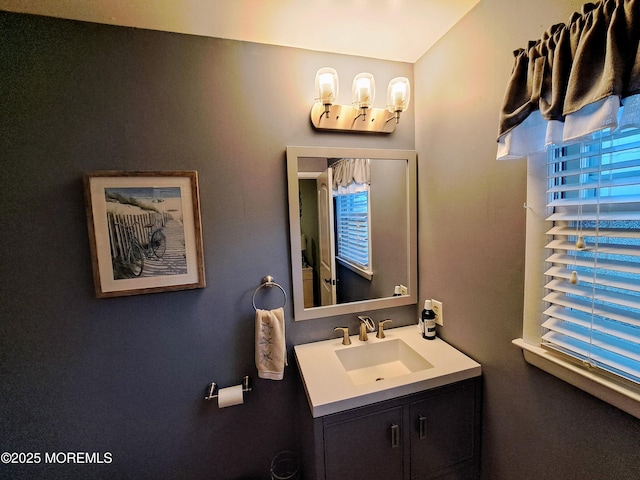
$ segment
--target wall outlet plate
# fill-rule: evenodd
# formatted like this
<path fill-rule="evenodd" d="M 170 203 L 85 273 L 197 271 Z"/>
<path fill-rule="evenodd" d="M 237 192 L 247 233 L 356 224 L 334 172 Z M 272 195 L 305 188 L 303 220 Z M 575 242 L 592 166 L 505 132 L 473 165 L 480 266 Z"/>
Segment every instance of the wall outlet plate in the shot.
<path fill-rule="evenodd" d="M 399 284 L 400 290 L 401 295 L 408 295 L 408 288 L 405 286 L 401 284 L 400 286 Z"/>
<path fill-rule="evenodd" d="M 432 308 L 436 316 L 435 321 L 437 325 L 443 326 L 443 306 L 442 302 L 434 299 L 432 299 Z"/>

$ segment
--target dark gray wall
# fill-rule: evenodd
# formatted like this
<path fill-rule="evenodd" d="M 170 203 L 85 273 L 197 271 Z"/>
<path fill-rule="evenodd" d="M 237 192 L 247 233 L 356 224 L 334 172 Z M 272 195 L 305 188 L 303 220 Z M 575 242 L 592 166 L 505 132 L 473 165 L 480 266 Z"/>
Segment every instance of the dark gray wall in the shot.
<path fill-rule="evenodd" d="M 483 478 L 487 480 L 518 479 L 637 479 L 640 471 L 640 421 L 525 363 L 521 353 L 510 341 L 522 335 L 522 323 L 526 180 L 526 161 L 500 162 L 495 161 L 498 114 L 513 62 L 512 51 L 539 37 L 553 24 L 568 21 L 572 12 L 580 10 L 582 1 L 530 0 L 483 0 L 433 48 L 415 64 L 416 142 L 420 160 L 419 179 L 419 265 L 421 298 L 434 298 L 444 301 L 444 326 L 439 335 L 482 363 L 484 378 L 484 403 L 482 453 Z"/>
<path fill-rule="evenodd" d="M 267 478 L 270 459 L 282 449 L 297 449 L 296 432 L 298 383 L 292 344 L 333 337 L 333 327 L 348 324 L 356 333 L 356 316 L 293 323 L 291 300 L 286 308 L 289 363 L 284 382 L 257 380 L 244 405 L 221 410 L 203 400 L 204 387 L 212 380 L 224 386 L 237 384 L 247 373 L 255 378 L 252 294 L 264 276 L 271 273 L 291 296 L 285 160 L 286 145 L 300 145 L 414 149 L 414 117 L 412 108 L 392 136 L 364 136 L 314 132 L 309 121 L 315 71 L 326 64 L 337 69 L 343 83 L 341 103 L 349 103 L 350 82 L 357 73 L 368 70 L 382 86 L 395 76 L 412 76 L 414 65 L 277 47 L 68 21 L 0 12 L 0 189 L 2 193 L 0 289 L 0 452 L 111 452 L 114 461 L 106 465 L 0 465 L 0 478 Z M 199 174 L 207 289 L 99 300 L 94 298 L 81 177 L 84 171 L 101 170 L 197 170 Z M 375 319 L 392 317 L 400 324 L 414 320 L 414 306 L 371 314 Z"/>

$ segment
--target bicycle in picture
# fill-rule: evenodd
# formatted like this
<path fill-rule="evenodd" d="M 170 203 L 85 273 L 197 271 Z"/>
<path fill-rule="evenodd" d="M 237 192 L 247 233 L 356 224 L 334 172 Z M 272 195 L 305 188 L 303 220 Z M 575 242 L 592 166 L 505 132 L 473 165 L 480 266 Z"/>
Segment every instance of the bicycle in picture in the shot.
<path fill-rule="evenodd" d="M 117 252 L 113 257 L 113 266 L 114 278 L 123 278 L 140 277 L 144 271 L 145 259 L 157 258 L 158 260 L 162 259 L 166 251 L 166 236 L 162 231 L 162 227 L 156 229 L 154 223 L 142 225 L 137 221 L 130 225 L 117 221 L 113 223 L 116 227 L 117 248 Z M 135 230 L 140 231 L 140 227 L 147 231 L 146 236 L 146 244 L 142 244 L 139 240 Z"/>

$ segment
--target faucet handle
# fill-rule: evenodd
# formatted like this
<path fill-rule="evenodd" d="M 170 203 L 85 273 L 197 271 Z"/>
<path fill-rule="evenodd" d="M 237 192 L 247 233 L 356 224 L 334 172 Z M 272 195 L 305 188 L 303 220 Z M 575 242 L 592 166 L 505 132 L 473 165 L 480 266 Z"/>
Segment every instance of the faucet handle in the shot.
<path fill-rule="evenodd" d="M 371 332 L 375 331 L 375 325 L 373 321 L 370 317 L 366 316 L 358 316 L 360 324 L 359 335 L 359 341 L 368 341 L 368 336 L 367 331 Z"/>
<path fill-rule="evenodd" d="M 371 317 L 365 316 L 358 316 L 361 325 L 365 325 L 366 329 L 370 332 L 376 331 L 375 330 L 375 326 L 374 322 Z"/>
<path fill-rule="evenodd" d="M 378 331 L 376 335 L 376 337 L 381 339 L 386 337 L 384 331 L 384 325 L 388 323 L 392 323 L 392 319 L 385 319 L 387 320 L 380 321 L 378 325 Z"/>
<path fill-rule="evenodd" d="M 349 335 L 349 331 L 348 327 L 337 327 L 333 329 L 335 330 L 333 331 L 342 331 L 343 334 L 342 345 L 350 345 L 351 341 Z"/>

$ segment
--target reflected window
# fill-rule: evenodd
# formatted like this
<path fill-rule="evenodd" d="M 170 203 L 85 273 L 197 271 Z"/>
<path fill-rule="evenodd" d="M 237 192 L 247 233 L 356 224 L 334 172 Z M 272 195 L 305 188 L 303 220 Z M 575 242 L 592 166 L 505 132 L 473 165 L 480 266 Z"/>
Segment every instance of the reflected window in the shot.
<path fill-rule="evenodd" d="M 360 275 L 370 279 L 372 275 L 370 233 L 371 224 L 369 212 L 369 189 L 353 193 L 339 194 L 335 196 L 336 248 L 337 252 L 336 256 L 337 260 Z"/>

